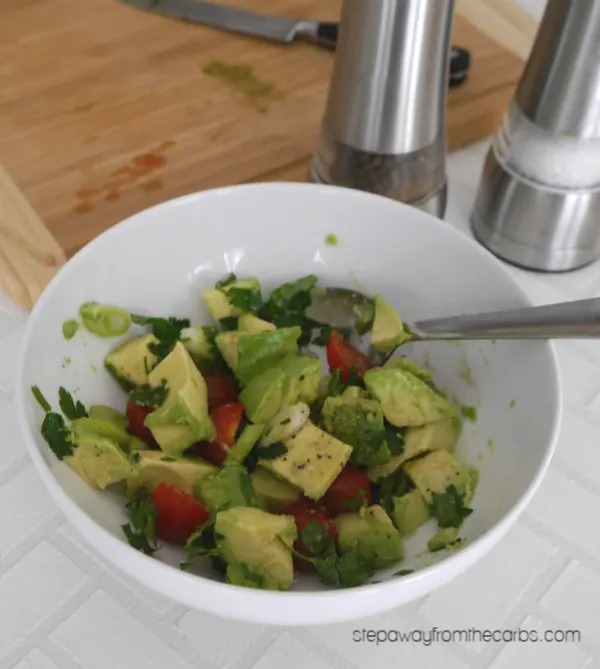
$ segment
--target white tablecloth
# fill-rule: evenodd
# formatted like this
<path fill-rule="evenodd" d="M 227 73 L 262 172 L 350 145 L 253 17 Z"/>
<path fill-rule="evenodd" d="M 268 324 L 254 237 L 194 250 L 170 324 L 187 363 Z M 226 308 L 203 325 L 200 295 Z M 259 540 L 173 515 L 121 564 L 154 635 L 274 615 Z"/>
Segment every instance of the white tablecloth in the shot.
<path fill-rule="evenodd" d="M 181 669 L 187 668 L 269 669 L 354 669 L 363 667 L 421 669 L 600 669 L 600 447 L 596 441 L 600 428 L 600 346 L 593 342 L 559 344 L 566 403 L 562 435 L 549 473 L 527 512 L 498 548 L 466 574 L 427 597 L 388 614 L 348 624 L 298 630 L 279 629 L 226 622 L 188 609 L 149 591 L 115 571 L 78 536 L 49 497 L 27 455 L 17 427 L 12 396 L 16 355 L 27 316 L 0 294 L 0 669 Z M 361 642 L 355 641 L 355 630 L 392 630 L 429 634 L 434 627 L 441 631 L 461 629 L 500 630 L 576 631 L 580 636 L 578 641 L 525 643 L 489 641 L 421 642 Z M 530 273 L 512 268 L 512 273 L 537 304 L 600 295 L 600 262 L 574 273 L 557 276 Z M 468 234 L 468 219 L 487 141 L 449 156 L 450 198 L 447 219 Z M 539 15 L 543 0 L 522 3 Z"/>

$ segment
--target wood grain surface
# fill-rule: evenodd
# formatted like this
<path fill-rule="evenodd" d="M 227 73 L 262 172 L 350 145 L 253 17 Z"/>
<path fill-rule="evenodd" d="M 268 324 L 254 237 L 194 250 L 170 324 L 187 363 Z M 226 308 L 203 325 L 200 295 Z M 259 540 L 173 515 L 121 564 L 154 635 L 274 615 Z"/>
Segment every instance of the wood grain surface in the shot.
<path fill-rule="evenodd" d="M 46 225 L 49 235 L 38 235 L 32 248 L 30 227 L 22 234 L 20 219 L 3 213 L 1 243 L 22 244 L 21 257 L 61 263 L 53 237 L 67 258 L 110 226 L 142 209 L 179 195 L 225 184 L 271 180 L 304 180 L 317 139 L 331 73 L 333 53 L 307 44 L 280 45 L 159 17 L 111 0 L 2 0 L 0 7 L 0 160 Z M 450 149 L 487 136 L 497 128 L 522 70 L 524 41 L 516 38 L 517 29 L 508 30 L 513 47 L 490 38 L 490 31 L 474 25 L 496 20 L 514 27 L 516 19 L 507 17 L 508 0 L 460 0 L 454 24 L 453 43 L 468 47 L 473 52 L 473 70 L 467 84 L 450 92 L 447 121 Z M 340 0 L 228 0 L 232 4 L 280 15 L 335 20 L 339 15 Z M 252 85 L 244 91 L 205 70 L 216 62 L 248 70 Z M 44 273 L 22 270 L 20 293 L 13 293 L 14 279 L 0 278 L 0 286 L 22 302 L 25 295 L 35 296 L 39 290 L 35 283 Z M 500 4 L 502 12 L 494 14 L 489 5 Z"/>

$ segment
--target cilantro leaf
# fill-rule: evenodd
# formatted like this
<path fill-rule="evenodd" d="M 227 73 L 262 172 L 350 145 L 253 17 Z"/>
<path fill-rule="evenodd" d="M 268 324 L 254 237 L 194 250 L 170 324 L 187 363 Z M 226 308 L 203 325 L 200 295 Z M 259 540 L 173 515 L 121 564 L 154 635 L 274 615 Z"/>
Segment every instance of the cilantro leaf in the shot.
<path fill-rule="evenodd" d="M 219 324 L 222 331 L 232 331 L 237 329 L 238 325 L 238 318 L 233 316 L 229 317 L 226 317 L 219 320 Z"/>
<path fill-rule="evenodd" d="M 276 442 L 267 446 L 262 446 L 256 445 L 253 448 L 245 459 L 244 464 L 247 470 L 251 473 L 256 467 L 259 460 L 272 460 L 284 455 L 287 453 L 288 449 L 283 442 Z"/>
<path fill-rule="evenodd" d="M 343 555 L 339 558 L 337 567 L 339 576 L 339 584 L 343 587 L 354 587 L 362 585 L 370 579 L 374 574 L 376 570 L 373 557 L 364 554 L 358 550 L 354 550 Z"/>
<path fill-rule="evenodd" d="M 355 498 L 349 498 L 345 499 L 343 505 L 348 512 L 355 512 L 359 511 L 361 507 L 366 506 L 366 492 L 362 487 L 358 492 Z"/>
<path fill-rule="evenodd" d="M 158 342 L 152 343 L 148 346 L 149 351 L 155 355 L 159 362 L 168 355 L 179 340 L 183 329 L 189 327 L 190 323 L 189 319 L 181 319 L 173 317 L 164 318 L 156 317 L 149 317 L 133 314 L 132 313 L 131 318 L 133 323 L 140 325 L 146 325 L 151 326 L 152 331 Z"/>
<path fill-rule="evenodd" d="M 214 519 L 202 525 L 196 529 L 188 539 L 185 546 L 187 561 L 181 563 L 180 568 L 186 570 L 195 565 L 200 560 L 207 557 L 220 558 L 220 552 L 216 542 L 217 538 L 214 531 Z"/>
<path fill-rule="evenodd" d="M 75 446 L 72 441 L 72 436 L 71 432 L 66 425 L 63 416 L 57 413 L 51 412 L 47 412 L 41 427 L 41 434 L 57 457 L 61 460 L 65 457 L 73 455 Z"/>
<path fill-rule="evenodd" d="M 157 510 L 146 492 L 132 494 L 126 506 L 130 513 L 130 523 L 121 526 L 126 537 L 131 546 L 147 555 L 152 555 L 158 548 L 155 531 L 155 525 L 157 514 Z"/>
<path fill-rule="evenodd" d="M 346 341 L 350 336 L 351 332 L 349 328 L 345 328 L 328 325 L 324 325 L 321 329 L 319 334 L 312 339 L 312 343 L 319 346 L 326 346 L 332 333 L 337 331 Z"/>
<path fill-rule="evenodd" d="M 414 572 L 414 570 L 412 569 L 401 569 L 393 574 L 392 576 L 395 577 L 400 577 L 408 575 Z"/>
<path fill-rule="evenodd" d="M 226 579 L 231 584 L 246 587 L 261 589 L 265 587 L 265 578 L 263 574 L 253 570 L 247 565 L 243 563 L 236 563 L 234 564 L 229 564 L 226 569 Z"/>
<path fill-rule="evenodd" d="M 404 451 L 405 439 L 404 434 L 404 430 L 386 423 L 385 427 L 386 433 L 386 441 L 390 452 L 392 456 L 401 455 Z"/>
<path fill-rule="evenodd" d="M 439 527 L 443 528 L 452 527 L 459 527 L 465 518 L 471 514 L 472 510 L 464 505 L 464 500 L 454 485 L 449 485 L 443 494 L 433 493 L 432 497 L 433 501 L 432 508 L 432 513 L 437 520 Z"/>
<path fill-rule="evenodd" d="M 393 498 L 402 496 L 411 490 L 412 485 L 407 476 L 401 468 L 395 471 L 395 472 L 379 481 L 376 491 L 377 491 L 378 502 L 388 513 L 392 513 L 393 509 Z"/>
<path fill-rule="evenodd" d="M 51 406 L 46 399 L 37 385 L 31 387 L 31 390 L 34 397 L 43 410 L 47 413 L 51 412 L 52 410 Z"/>
<path fill-rule="evenodd" d="M 300 534 L 300 537 L 306 548 L 315 555 L 319 555 L 325 552 L 333 541 L 321 523 L 315 520 L 311 520 Z"/>
<path fill-rule="evenodd" d="M 237 279 L 236 273 L 230 273 L 222 280 L 216 282 L 215 287 L 216 289 L 221 290 L 233 284 Z"/>
<path fill-rule="evenodd" d="M 168 395 L 168 390 L 165 379 L 163 379 L 160 386 L 153 388 L 146 384 L 137 387 L 131 391 L 130 396 L 131 401 L 138 406 L 145 407 L 154 407 L 154 408 L 162 406 Z"/>
<path fill-rule="evenodd" d="M 226 292 L 229 303 L 233 306 L 245 312 L 255 312 L 262 306 L 263 302 L 260 291 L 253 289 L 232 287 Z"/>
<path fill-rule="evenodd" d="M 62 385 L 59 389 L 59 405 L 64 415 L 70 420 L 74 420 L 80 418 L 84 418 L 88 416 L 88 414 L 83 404 L 79 401 L 74 401 L 72 396 Z"/>

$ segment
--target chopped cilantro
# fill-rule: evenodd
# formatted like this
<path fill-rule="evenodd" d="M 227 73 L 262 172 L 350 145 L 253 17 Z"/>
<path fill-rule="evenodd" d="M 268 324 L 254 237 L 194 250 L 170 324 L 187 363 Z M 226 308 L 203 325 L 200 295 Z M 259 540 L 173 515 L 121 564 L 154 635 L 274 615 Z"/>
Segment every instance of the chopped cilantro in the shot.
<path fill-rule="evenodd" d="M 343 504 L 348 512 L 356 512 L 362 507 L 366 505 L 366 492 L 362 487 L 354 498 L 349 498 L 345 499 Z"/>
<path fill-rule="evenodd" d="M 32 386 L 31 390 L 34 397 L 41 407 L 46 413 L 51 412 L 52 410 L 51 406 L 46 399 L 38 386 Z"/>
<path fill-rule="evenodd" d="M 376 490 L 379 504 L 390 514 L 393 510 L 393 498 L 402 496 L 408 492 L 412 486 L 410 481 L 402 469 L 400 468 L 395 472 L 379 481 Z"/>
<path fill-rule="evenodd" d="M 61 460 L 65 457 L 73 455 L 74 449 L 71 432 L 66 425 L 63 416 L 57 413 L 47 412 L 41 427 L 41 431 L 42 435 L 55 455 Z"/>
<path fill-rule="evenodd" d="M 80 418 L 84 418 L 88 416 L 87 412 L 83 404 L 79 401 L 74 401 L 72 396 L 62 385 L 59 389 L 59 405 L 64 415 L 70 420 L 74 420 Z"/>
<path fill-rule="evenodd" d="M 130 396 L 131 401 L 138 406 L 147 407 L 154 407 L 154 408 L 162 406 L 168 395 L 168 390 L 165 379 L 163 379 L 160 386 L 153 388 L 146 384 L 137 387 L 131 391 Z"/>
<path fill-rule="evenodd" d="M 345 328 L 337 327 L 329 325 L 324 325 L 320 330 L 319 334 L 312 339 L 312 343 L 319 346 L 326 346 L 332 333 L 337 331 L 346 341 L 350 336 L 350 328 Z"/>
<path fill-rule="evenodd" d="M 472 510 L 464 505 L 464 500 L 454 485 L 449 485 L 443 494 L 433 493 L 432 513 L 437 520 L 439 527 L 443 528 L 452 527 L 459 527 L 465 518 L 472 513 Z"/>
<path fill-rule="evenodd" d="M 230 273 L 222 280 L 218 281 L 215 285 L 215 289 L 221 290 L 233 284 L 237 279 L 236 273 Z"/>
<path fill-rule="evenodd" d="M 408 575 L 414 572 L 414 570 L 412 569 L 401 569 L 393 574 L 392 576 L 395 577 L 400 577 Z"/>
<path fill-rule="evenodd" d="M 126 537 L 131 546 L 147 555 L 152 555 L 158 548 L 155 531 L 155 525 L 157 514 L 157 510 L 146 492 L 132 494 L 126 506 L 130 513 L 130 523 L 121 526 Z"/>
<path fill-rule="evenodd" d="M 226 317 L 219 320 L 219 324 L 222 331 L 229 331 L 236 330 L 238 326 L 238 317 Z"/>
<path fill-rule="evenodd" d="M 181 563 L 180 568 L 186 570 L 193 566 L 202 559 L 207 557 L 220 558 L 220 552 L 216 544 L 217 536 L 214 531 L 214 520 L 206 523 L 197 528 L 188 539 L 185 546 L 187 560 Z"/>
<path fill-rule="evenodd" d="M 250 567 L 243 563 L 235 563 L 227 566 L 226 571 L 226 575 L 227 581 L 231 584 L 241 586 L 262 589 L 265 585 L 265 579 L 264 575 L 251 569 Z"/>
<path fill-rule="evenodd" d="M 229 303 L 234 307 L 246 312 L 255 312 L 260 309 L 263 303 L 262 297 L 260 291 L 256 289 L 232 287 L 226 292 Z"/>
<path fill-rule="evenodd" d="M 245 459 L 244 464 L 248 471 L 253 471 L 256 467 L 259 460 L 272 460 L 284 455 L 287 453 L 288 449 L 283 442 L 276 442 L 267 446 L 262 446 L 256 445 Z"/>
<path fill-rule="evenodd" d="M 402 455 L 404 451 L 405 440 L 404 437 L 404 429 L 396 427 L 386 423 L 386 439 L 389 450 L 392 456 Z"/>
<path fill-rule="evenodd" d="M 132 314 L 131 317 L 133 323 L 140 325 L 147 325 L 151 327 L 152 331 L 158 342 L 149 344 L 148 348 L 160 361 L 166 357 L 171 351 L 180 338 L 182 330 L 190 326 L 190 319 L 181 319 L 173 317 L 164 318 L 154 317 L 149 317 Z"/>

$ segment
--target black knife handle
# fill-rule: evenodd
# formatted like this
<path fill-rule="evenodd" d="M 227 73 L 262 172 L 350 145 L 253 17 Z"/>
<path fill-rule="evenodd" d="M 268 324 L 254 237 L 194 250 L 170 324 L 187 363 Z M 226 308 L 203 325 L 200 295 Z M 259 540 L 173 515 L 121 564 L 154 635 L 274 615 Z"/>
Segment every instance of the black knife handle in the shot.
<path fill-rule="evenodd" d="M 338 37 L 339 23 L 335 22 L 320 22 L 317 26 L 317 37 L 321 45 L 328 48 L 335 49 L 337 43 Z"/>

